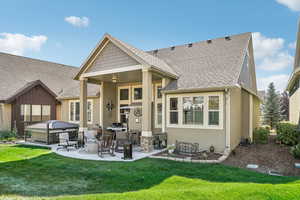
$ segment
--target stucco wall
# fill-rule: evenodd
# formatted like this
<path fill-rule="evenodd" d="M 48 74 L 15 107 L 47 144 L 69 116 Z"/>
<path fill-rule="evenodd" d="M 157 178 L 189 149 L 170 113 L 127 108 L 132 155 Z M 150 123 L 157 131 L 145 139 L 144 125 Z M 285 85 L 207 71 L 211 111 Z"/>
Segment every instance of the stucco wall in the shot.
<path fill-rule="evenodd" d="M 240 88 L 230 89 L 230 148 L 233 149 L 240 143 L 242 135 L 242 91 Z"/>
<path fill-rule="evenodd" d="M 0 113 L 1 116 L 0 119 L 1 120 L 2 117 L 2 121 L 0 121 L 0 126 L 0 130 L 10 130 L 11 128 L 11 104 L 1 104 L 2 108 L 1 110 L 0 108 L 0 111 L 3 113 Z"/>
<path fill-rule="evenodd" d="M 225 133 L 226 127 L 226 111 L 225 107 L 226 103 L 225 98 L 225 94 L 223 97 L 223 129 L 208 129 L 180 128 L 174 128 L 168 127 L 167 126 L 166 131 L 168 135 L 168 145 L 170 145 L 175 144 L 176 140 L 186 142 L 199 143 L 200 149 L 203 150 L 208 150 L 212 144 L 215 148 L 216 152 L 222 152 L 225 150 L 226 144 L 226 137 Z"/>
<path fill-rule="evenodd" d="M 290 117 L 289 121 L 292 123 L 297 124 L 299 119 L 300 107 L 300 89 L 297 89 L 295 93 L 289 98 L 289 119 Z"/>
<path fill-rule="evenodd" d="M 116 84 L 110 83 L 104 83 L 103 88 L 102 95 L 101 93 L 101 98 L 103 98 L 103 102 L 104 106 L 103 111 L 103 127 L 106 127 L 111 126 L 112 123 L 117 121 L 117 95 Z M 111 102 L 114 106 L 112 111 L 108 111 L 106 108 L 106 105 Z M 99 110 L 98 111 L 99 113 Z"/>
<path fill-rule="evenodd" d="M 249 127 L 250 117 L 250 108 L 249 93 L 247 91 L 243 90 L 242 91 L 242 116 L 242 138 L 249 138 L 249 133 L 250 125 Z"/>

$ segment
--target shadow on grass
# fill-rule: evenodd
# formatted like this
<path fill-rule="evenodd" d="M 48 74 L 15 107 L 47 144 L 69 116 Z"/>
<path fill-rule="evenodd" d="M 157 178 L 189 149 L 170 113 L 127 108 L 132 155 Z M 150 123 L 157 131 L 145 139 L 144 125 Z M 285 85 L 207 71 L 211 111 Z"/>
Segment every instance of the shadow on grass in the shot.
<path fill-rule="evenodd" d="M 291 183 L 295 182 L 299 183 L 299 177 L 278 177 L 270 176 L 246 170 L 226 166 L 219 164 L 208 164 L 184 163 L 166 160 L 152 159 L 145 159 L 134 162 L 105 162 L 80 160 L 62 157 L 53 153 L 49 153 L 30 159 L 0 163 L 0 195 L 44 196 L 73 195 L 103 193 L 117 193 L 147 189 L 159 184 L 168 178 L 174 176 L 179 176 L 189 178 L 199 179 L 212 182 L 229 183 L 242 183 L 281 184 Z"/>

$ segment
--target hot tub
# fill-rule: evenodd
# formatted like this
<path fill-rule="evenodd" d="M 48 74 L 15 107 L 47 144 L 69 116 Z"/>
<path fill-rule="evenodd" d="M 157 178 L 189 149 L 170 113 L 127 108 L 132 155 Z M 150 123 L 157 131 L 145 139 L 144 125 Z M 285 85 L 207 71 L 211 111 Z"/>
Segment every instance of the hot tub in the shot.
<path fill-rule="evenodd" d="M 77 124 L 62 121 L 54 120 L 38 123 L 31 125 L 25 127 L 26 135 L 30 137 L 26 138 L 25 136 L 25 140 L 33 142 L 38 142 L 42 143 L 51 144 L 58 143 L 59 141 L 59 133 L 66 132 L 68 132 L 71 140 L 77 140 L 78 134 L 79 125 Z"/>

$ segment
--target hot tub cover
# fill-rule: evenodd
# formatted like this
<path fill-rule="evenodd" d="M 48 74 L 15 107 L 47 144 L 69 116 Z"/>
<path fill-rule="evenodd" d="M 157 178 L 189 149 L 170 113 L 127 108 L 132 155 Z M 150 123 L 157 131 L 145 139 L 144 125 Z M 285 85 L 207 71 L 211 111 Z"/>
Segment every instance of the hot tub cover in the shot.
<path fill-rule="evenodd" d="M 56 120 L 51 120 L 49 121 L 43 122 L 34 124 L 26 127 L 26 129 L 47 129 L 47 124 L 49 124 L 49 129 L 69 129 L 78 128 L 79 126 L 78 124 L 72 123 Z"/>

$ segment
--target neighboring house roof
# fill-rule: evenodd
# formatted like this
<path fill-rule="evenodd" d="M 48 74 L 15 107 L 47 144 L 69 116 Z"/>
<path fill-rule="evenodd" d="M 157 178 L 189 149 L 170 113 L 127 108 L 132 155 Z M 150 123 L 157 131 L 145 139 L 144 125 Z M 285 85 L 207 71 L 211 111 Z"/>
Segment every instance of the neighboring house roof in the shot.
<path fill-rule="evenodd" d="M 16 91 L 14 95 L 13 95 L 4 102 L 9 103 L 10 103 L 16 99 L 20 96 L 31 90 L 33 88 L 37 86 L 41 86 L 43 88 L 51 95 L 52 95 L 55 99 L 57 95 L 51 90 L 43 83 L 39 80 L 34 81 L 26 83 L 23 87 L 22 87 Z"/>
<path fill-rule="evenodd" d="M 80 75 L 84 72 L 86 71 L 89 66 L 93 61 L 93 59 L 102 49 L 109 40 L 111 42 L 118 47 L 130 56 L 140 63 L 156 69 L 156 70 L 161 71 L 166 73 L 172 77 L 175 78 L 178 76 L 174 69 L 171 67 L 164 61 L 150 54 L 132 46 L 106 33 L 100 41 L 96 46 L 84 63 L 81 66 L 80 71 L 75 75 L 74 79 L 78 80 Z"/>
<path fill-rule="evenodd" d="M 79 68 L 60 64 L 23 57 L 4 53 L 0 53 L 0 101 L 5 101 L 11 98 L 19 92 L 33 84 L 38 80 L 44 84 L 48 88 L 59 98 L 64 97 L 63 93 L 73 87 L 79 87 L 79 82 L 72 79 L 77 72 Z M 89 84 L 88 89 L 88 96 L 95 96 L 99 91 L 99 86 L 95 85 Z M 69 96 L 75 97 L 79 97 L 79 92 L 74 92 Z"/>

